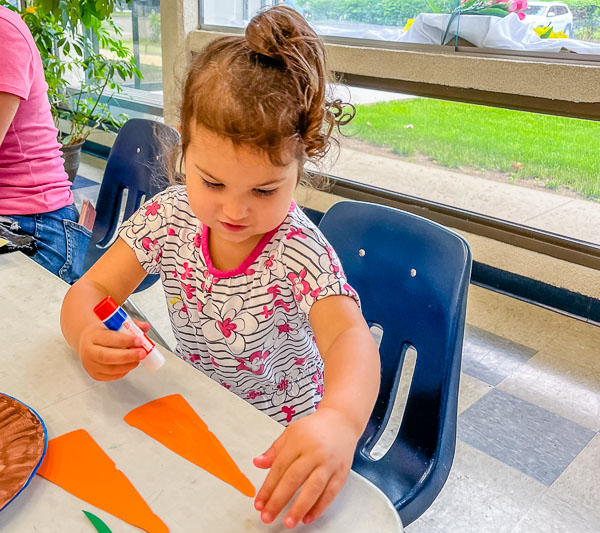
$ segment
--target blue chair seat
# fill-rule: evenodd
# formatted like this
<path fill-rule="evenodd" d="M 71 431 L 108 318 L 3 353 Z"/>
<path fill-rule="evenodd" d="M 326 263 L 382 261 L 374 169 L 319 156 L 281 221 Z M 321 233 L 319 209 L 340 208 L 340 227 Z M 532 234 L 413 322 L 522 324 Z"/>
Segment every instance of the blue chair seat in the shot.
<path fill-rule="evenodd" d="M 338 254 L 349 282 L 357 291 L 361 299 L 363 314 L 369 326 L 375 325 L 383 330 L 380 346 L 381 380 L 379 395 L 366 429 L 357 446 L 352 468 L 380 488 L 390 499 L 398 511 L 404 525 L 410 524 L 430 506 L 446 481 L 454 456 L 456 433 L 458 390 L 468 288 L 471 269 L 471 252 L 467 241 L 456 233 L 430 220 L 393 208 L 360 202 L 344 201 L 333 205 L 320 221 L 319 227 Z M 399 430 L 391 446 L 381 458 L 372 453 L 390 421 L 409 347 L 416 349 L 416 360 Z"/>

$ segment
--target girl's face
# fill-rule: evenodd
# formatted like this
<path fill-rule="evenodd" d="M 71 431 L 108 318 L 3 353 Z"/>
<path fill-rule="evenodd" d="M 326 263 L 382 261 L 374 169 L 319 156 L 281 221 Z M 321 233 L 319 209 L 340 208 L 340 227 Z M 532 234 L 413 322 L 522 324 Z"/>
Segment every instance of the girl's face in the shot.
<path fill-rule="evenodd" d="M 290 154 L 289 163 L 281 168 L 273 165 L 266 154 L 253 151 L 244 147 L 236 147 L 228 140 L 216 135 L 202 126 L 193 129 L 185 157 L 186 180 L 190 205 L 197 218 L 210 228 L 212 238 L 238 244 L 254 244 L 266 233 L 278 226 L 286 218 L 297 182 L 299 162 Z"/>

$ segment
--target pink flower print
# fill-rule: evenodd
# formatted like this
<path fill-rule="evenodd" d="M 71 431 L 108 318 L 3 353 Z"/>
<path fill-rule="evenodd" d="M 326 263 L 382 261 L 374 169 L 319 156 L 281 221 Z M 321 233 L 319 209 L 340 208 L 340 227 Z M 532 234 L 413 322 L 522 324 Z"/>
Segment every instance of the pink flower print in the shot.
<path fill-rule="evenodd" d="M 254 274 L 255 272 L 255 270 L 251 268 L 249 268 L 245 271 L 245 275 L 250 276 Z"/>
<path fill-rule="evenodd" d="M 193 269 L 189 264 L 188 262 L 184 262 L 182 266 L 183 267 L 183 271 L 181 275 L 181 279 L 184 280 L 192 277 L 192 273 Z"/>
<path fill-rule="evenodd" d="M 237 370 L 246 370 L 250 371 L 255 374 L 262 374 L 264 371 L 264 362 L 270 353 L 269 351 L 262 352 L 260 351 L 255 351 L 250 357 L 248 361 L 249 367 L 246 363 L 248 362 L 242 358 L 235 358 L 240 363 L 237 368 Z"/>
<path fill-rule="evenodd" d="M 283 406 L 281 409 L 282 412 L 286 414 L 286 422 L 289 423 L 292 421 L 293 417 L 296 413 L 293 405 L 289 406 Z"/>
<path fill-rule="evenodd" d="M 193 240 L 193 244 L 195 248 L 200 248 L 201 246 L 201 234 L 197 233 L 194 236 Z"/>
<path fill-rule="evenodd" d="M 279 335 L 280 335 L 283 333 L 289 333 L 294 331 L 296 330 L 292 329 L 289 323 L 285 323 L 277 326 Z"/>
<path fill-rule="evenodd" d="M 177 280 L 178 277 L 178 273 L 176 269 L 176 267 L 172 272 L 172 273 Z"/>
<path fill-rule="evenodd" d="M 289 240 L 297 236 L 297 237 L 306 239 L 307 237 L 304 233 L 303 235 L 303 230 L 300 228 L 291 228 L 289 232 L 286 235 L 286 240 Z"/>
<path fill-rule="evenodd" d="M 268 319 L 272 314 L 273 316 L 274 311 L 268 309 L 268 308 L 265 304 L 263 307 L 263 312 L 262 310 L 261 315 L 263 315 L 265 319 Z"/>
<path fill-rule="evenodd" d="M 302 295 L 309 293 L 310 289 L 308 282 L 304 281 L 307 273 L 306 269 L 302 269 L 298 275 L 292 272 L 288 274 L 287 278 L 291 281 L 294 294 L 297 301 L 302 301 Z"/>
<path fill-rule="evenodd" d="M 271 294 L 273 298 L 273 300 L 275 300 L 277 296 L 281 292 L 278 284 L 276 284 L 268 288 L 267 289 L 267 293 Z"/>
<path fill-rule="evenodd" d="M 232 386 L 226 383 L 227 382 L 222 382 L 222 386 L 229 390 L 231 387 Z"/>
<path fill-rule="evenodd" d="M 230 318 L 227 318 L 223 321 L 217 321 L 217 324 L 219 328 L 225 337 L 225 338 L 229 338 L 234 330 L 238 327 L 237 326 L 236 324 L 232 322 Z"/>
<path fill-rule="evenodd" d="M 312 378 L 313 383 L 317 384 L 317 386 L 316 391 L 322 396 L 324 392 L 323 377 L 323 376 L 322 372 L 318 369 L 317 368 L 317 373 L 314 374 Z"/>
<path fill-rule="evenodd" d="M 196 304 L 197 309 L 199 313 L 201 313 L 203 309 L 203 305 L 201 301 L 197 299 Z"/>
<path fill-rule="evenodd" d="M 280 299 L 275 301 L 274 304 L 275 307 L 283 307 L 283 308 L 286 312 L 290 312 L 290 309 L 289 304 Z"/>
<path fill-rule="evenodd" d="M 172 323 L 174 327 L 180 328 L 189 325 L 190 319 L 189 310 L 186 304 L 180 296 L 176 296 L 169 301 L 171 306 L 170 313 Z"/>
<path fill-rule="evenodd" d="M 218 282 L 218 278 L 215 278 L 208 270 L 204 270 L 203 274 L 204 278 L 204 279 L 201 285 L 201 289 L 207 293 L 211 293 L 212 291 L 212 286 Z"/>
<path fill-rule="evenodd" d="M 145 215 L 146 217 L 151 216 L 149 215 L 156 216 L 157 215 L 162 206 L 158 201 L 154 201 L 153 203 L 147 206 L 146 205 Z"/>
<path fill-rule="evenodd" d="M 272 281 L 282 279 L 285 275 L 285 271 L 281 262 L 277 258 L 276 254 L 271 254 L 259 268 L 260 274 L 260 284 L 267 287 Z M 275 299 L 276 294 L 271 293 Z"/>
<path fill-rule="evenodd" d="M 193 354 L 191 353 L 189 354 L 188 355 L 188 359 L 191 363 L 195 363 L 201 360 L 201 356 L 197 354 Z"/>
<path fill-rule="evenodd" d="M 330 266 L 331 272 L 337 276 L 341 271 L 341 265 L 337 265 L 337 258 L 334 258 L 333 249 L 329 246 L 327 246 L 326 249 L 328 257 L 330 262 Z"/>
<path fill-rule="evenodd" d="M 248 396 L 247 397 L 252 400 L 258 397 L 262 396 L 263 392 L 262 391 L 258 391 L 252 390 L 248 392 Z"/>
<path fill-rule="evenodd" d="M 188 299 L 192 299 L 194 297 L 194 293 L 196 289 L 196 287 L 194 287 L 190 284 L 182 283 L 181 284 L 182 289 L 185 291 L 186 296 Z"/>
<path fill-rule="evenodd" d="M 278 349 L 282 346 L 290 342 L 291 339 L 297 339 L 301 330 L 301 326 L 300 322 L 295 320 L 288 315 L 276 314 L 275 317 L 275 322 L 273 327 L 270 331 L 267 339 L 264 341 L 266 345 L 272 346 L 276 349 Z"/>
<path fill-rule="evenodd" d="M 167 235 L 172 236 L 176 234 L 175 230 L 171 227 L 169 227 L 167 231 Z"/>
<path fill-rule="evenodd" d="M 356 291 L 348 284 L 346 283 L 347 284 L 343 284 L 343 288 L 347 291 L 354 295 L 357 295 Z"/>
<path fill-rule="evenodd" d="M 220 366 L 216 361 L 211 355 L 210 360 L 213 365 L 213 366 L 218 367 Z"/>
<path fill-rule="evenodd" d="M 147 251 L 151 252 L 154 260 L 158 263 L 162 255 L 162 250 L 158 243 L 158 240 L 152 240 L 148 237 L 145 237 L 142 241 L 142 245 Z"/>
<path fill-rule="evenodd" d="M 278 406 L 293 400 L 298 396 L 300 389 L 297 381 L 300 375 L 298 369 L 293 369 L 288 375 L 283 372 L 275 373 L 274 380 L 275 386 L 272 401 L 275 406 Z"/>
<path fill-rule="evenodd" d="M 322 287 L 318 287 L 309 293 L 312 298 L 316 298 L 318 296 L 322 289 Z"/>
<path fill-rule="evenodd" d="M 294 365 L 302 365 L 306 362 L 307 358 L 307 357 L 300 358 L 296 357 L 294 359 Z"/>
<path fill-rule="evenodd" d="M 254 316 L 248 312 L 244 310 L 244 300 L 241 296 L 236 294 L 228 299 L 220 306 L 210 299 L 203 308 L 203 313 L 209 320 L 204 321 L 202 325 L 202 334 L 207 343 L 225 343 L 233 355 L 241 355 L 246 349 L 246 337 L 255 333 L 258 328 L 258 322 Z"/>

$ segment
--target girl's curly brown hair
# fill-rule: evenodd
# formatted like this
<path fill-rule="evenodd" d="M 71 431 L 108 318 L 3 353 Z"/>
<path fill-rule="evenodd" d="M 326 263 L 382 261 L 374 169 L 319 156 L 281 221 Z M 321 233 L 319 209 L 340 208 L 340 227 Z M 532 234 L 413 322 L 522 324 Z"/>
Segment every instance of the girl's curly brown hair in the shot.
<path fill-rule="evenodd" d="M 300 14 L 286 6 L 277 6 L 258 13 L 250 22 L 243 36 L 226 36 L 212 41 L 193 59 L 184 85 L 180 116 L 181 150 L 184 155 L 190 142 L 192 129 L 199 125 L 224 138 L 230 139 L 234 144 L 266 152 L 272 164 L 279 166 L 286 164 L 285 157 L 292 146 L 301 168 L 307 160 L 317 161 L 329 151 L 333 129 L 348 122 L 354 117 L 354 108 L 349 113 L 339 99 L 329 103 L 326 98 L 327 75 L 324 44 Z"/>

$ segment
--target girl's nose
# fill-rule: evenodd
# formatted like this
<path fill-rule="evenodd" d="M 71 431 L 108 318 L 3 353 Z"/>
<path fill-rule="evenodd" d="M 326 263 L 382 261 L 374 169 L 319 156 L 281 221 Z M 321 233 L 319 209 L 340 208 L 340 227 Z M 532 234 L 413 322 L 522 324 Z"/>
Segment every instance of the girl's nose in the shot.
<path fill-rule="evenodd" d="M 248 213 L 248 209 L 245 203 L 235 198 L 230 198 L 225 201 L 223 205 L 222 209 L 224 216 L 228 219 L 225 221 L 234 223 L 238 221 L 242 221 L 246 218 Z"/>

